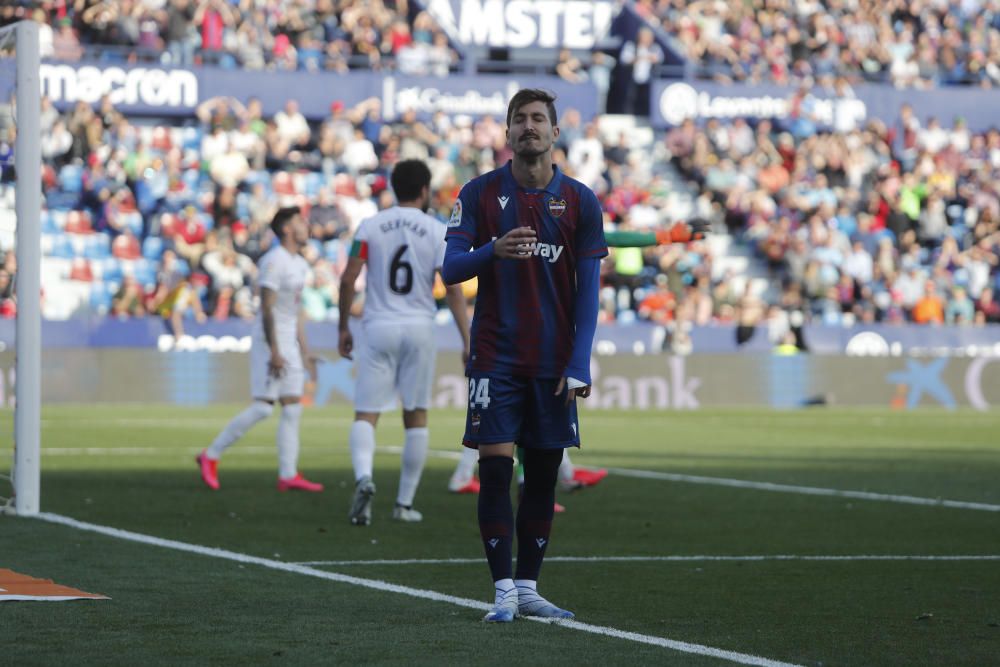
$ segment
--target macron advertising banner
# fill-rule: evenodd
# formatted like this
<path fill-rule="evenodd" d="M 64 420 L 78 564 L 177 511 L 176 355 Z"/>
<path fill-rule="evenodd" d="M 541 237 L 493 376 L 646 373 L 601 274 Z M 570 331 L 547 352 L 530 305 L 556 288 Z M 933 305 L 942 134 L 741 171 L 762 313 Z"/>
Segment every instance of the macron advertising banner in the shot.
<path fill-rule="evenodd" d="M 50 97 L 57 109 L 66 110 L 79 101 L 94 105 L 106 94 L 117 109 L 128 114 L 159 116 L 192 116 L 198 105 L 215 97 L 232 97 L 243 103 L 254 97 L 261 101 L 265 115 L 272 115 L 283 108 L 287 100 L 296 99 L 302 113 L 312 120 L 320 120 L 328 116 L 332 102 L 339 101 L 350 107 L 366 99 L 377 98 L 382 101 L 384 116 L 391 121 L 410 108 L 425 118 L 439 111 L 452 115 L 505 117 L 508 99 L 521 87 L 540 87 L 556 92 L 559 109 L 576 108 L 586 120 L 596 115 L 598 93 L 592 83 L 572 85 L 555 76 L 490 75 L 437 77 L 423 76 L 399 76 L 372 72 L 340 74 L 333 72 L 223 70 L 219 68 L 175 68 L 146 65 L 127 66 L 96 63 L 42 63 L 40 72 L 42 93 Z M 13 69 L 0 60 L 0 96 L 6 100 L 13 87 Z"/>
<path fill-rule="evenodd" d="M 903 104 L 909 102 L 920 120 L 925 122 L 929 116 L 935 116 L 948 128 L 956 116 L 964 117 L 972 131 L 982 131 L 1000 125 L 997 111 L 1000 107 L 1000 91 L 965 87 L 951 87 L 932 90 L 899 90 L 887 85 L 860 85 L 854 88 L 855 97 L 839 97 L 818 88 L 810 90 L 809 108 L 818 125 L 844 130 L 859 126 L 869 119 L 878 119 L 890 125 L 895 121 Z M 650 121 L 656 127 L 675 126 L 688 119 L 703 121 L 715 118 L 723 121 L 734 118 L 781 120 L 789 118 L 792 98 L 798 88 L 775 85 L 728 85 L 705 81 L 680 81 L 660 80 L 654 82 L 651 98 Z"/>

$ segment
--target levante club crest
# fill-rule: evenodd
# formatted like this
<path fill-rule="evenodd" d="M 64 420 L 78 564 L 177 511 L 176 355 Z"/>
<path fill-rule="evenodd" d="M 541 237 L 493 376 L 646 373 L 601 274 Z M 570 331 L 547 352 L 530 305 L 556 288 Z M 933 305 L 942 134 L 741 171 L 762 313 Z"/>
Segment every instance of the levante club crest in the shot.
<path fill-rule="evenodd" d="M 554 217 L 559 218 L 565 211 L 567 205 L 565 200 L 557 200 L 551 197 L 548 202 L 548 207 L 550 214 Z"/>

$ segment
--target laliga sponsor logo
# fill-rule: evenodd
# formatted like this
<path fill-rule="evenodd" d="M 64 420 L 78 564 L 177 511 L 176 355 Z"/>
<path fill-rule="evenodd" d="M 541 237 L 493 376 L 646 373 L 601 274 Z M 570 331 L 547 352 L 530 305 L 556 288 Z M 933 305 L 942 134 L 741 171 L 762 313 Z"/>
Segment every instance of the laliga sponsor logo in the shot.
<path fill-rule="evenodd" d="M 155 68 L 140 68 L 125 69 L 118 67 L 99 68 L 92 66 L 83 66 L 78 69 L 65 65 L 41 64 L 40 71 L 42 91 L 55 102 L 74 102 L 80 100 L 93 104 L 106 94 L 114 105 L 135 105 L 140 104 L 153 107 L 195 107 L 198 103 L 198 81 L 194 73 L 186 70 L 167 70 Z"/>

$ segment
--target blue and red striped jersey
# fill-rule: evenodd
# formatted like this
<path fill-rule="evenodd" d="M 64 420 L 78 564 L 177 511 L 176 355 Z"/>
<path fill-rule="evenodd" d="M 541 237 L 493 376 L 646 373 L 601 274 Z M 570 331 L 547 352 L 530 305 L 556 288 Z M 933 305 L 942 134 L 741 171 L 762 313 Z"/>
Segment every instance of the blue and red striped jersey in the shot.
<path fill-rule="evenodd" d="M 517 185 L 509 162 L 502 167 L 471 180 L 461 190 L 448 225 L 447 241 L 464 239 L 476 249 L 520 226 L 529 226 L 536 231 L 537 241 L 530 260 L 494 259 L 489 269 L 479 274 L 478 293 L 471 330 L 471 349 L 467 370 L 546 378 L 561 378 L 572 353 L 575 334 L 576 263 L 582 258 L 607 256 L 601 207 L 594 193 L 583 184 L 565 175 L 554 165 L 551 182 L 544 189 L 528 189 Z"/>

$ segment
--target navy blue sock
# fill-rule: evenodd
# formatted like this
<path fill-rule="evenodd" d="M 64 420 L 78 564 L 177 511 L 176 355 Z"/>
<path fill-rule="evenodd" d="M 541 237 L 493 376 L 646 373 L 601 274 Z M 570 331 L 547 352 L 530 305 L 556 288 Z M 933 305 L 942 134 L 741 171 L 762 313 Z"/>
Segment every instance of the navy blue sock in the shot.
<path fill-rule="evenodd" d="M 518 510 L 516 524 L 518 540 L 518 550 L 516 574 L 515 579 L 537 580 L 546 549 L 548 545 L 554 511 L 555 491 L 559 468 L 563 455 L 563 449 L 549 450 L 526 448 L 524 452 L 524 487 L 523 494 Z"/>
<path fill-rule="evenodd" d="M 479 459 L 480 491 L 478 501 L 478 514 L 480 530 L 489 566 L 494 581 L 511 578 L 512 564 L 512 540 L 514 529 L 513 512 L 510 495 L 510 487 L 513 474 L 513 459 L 505 456 L 492 456 Z"/>

